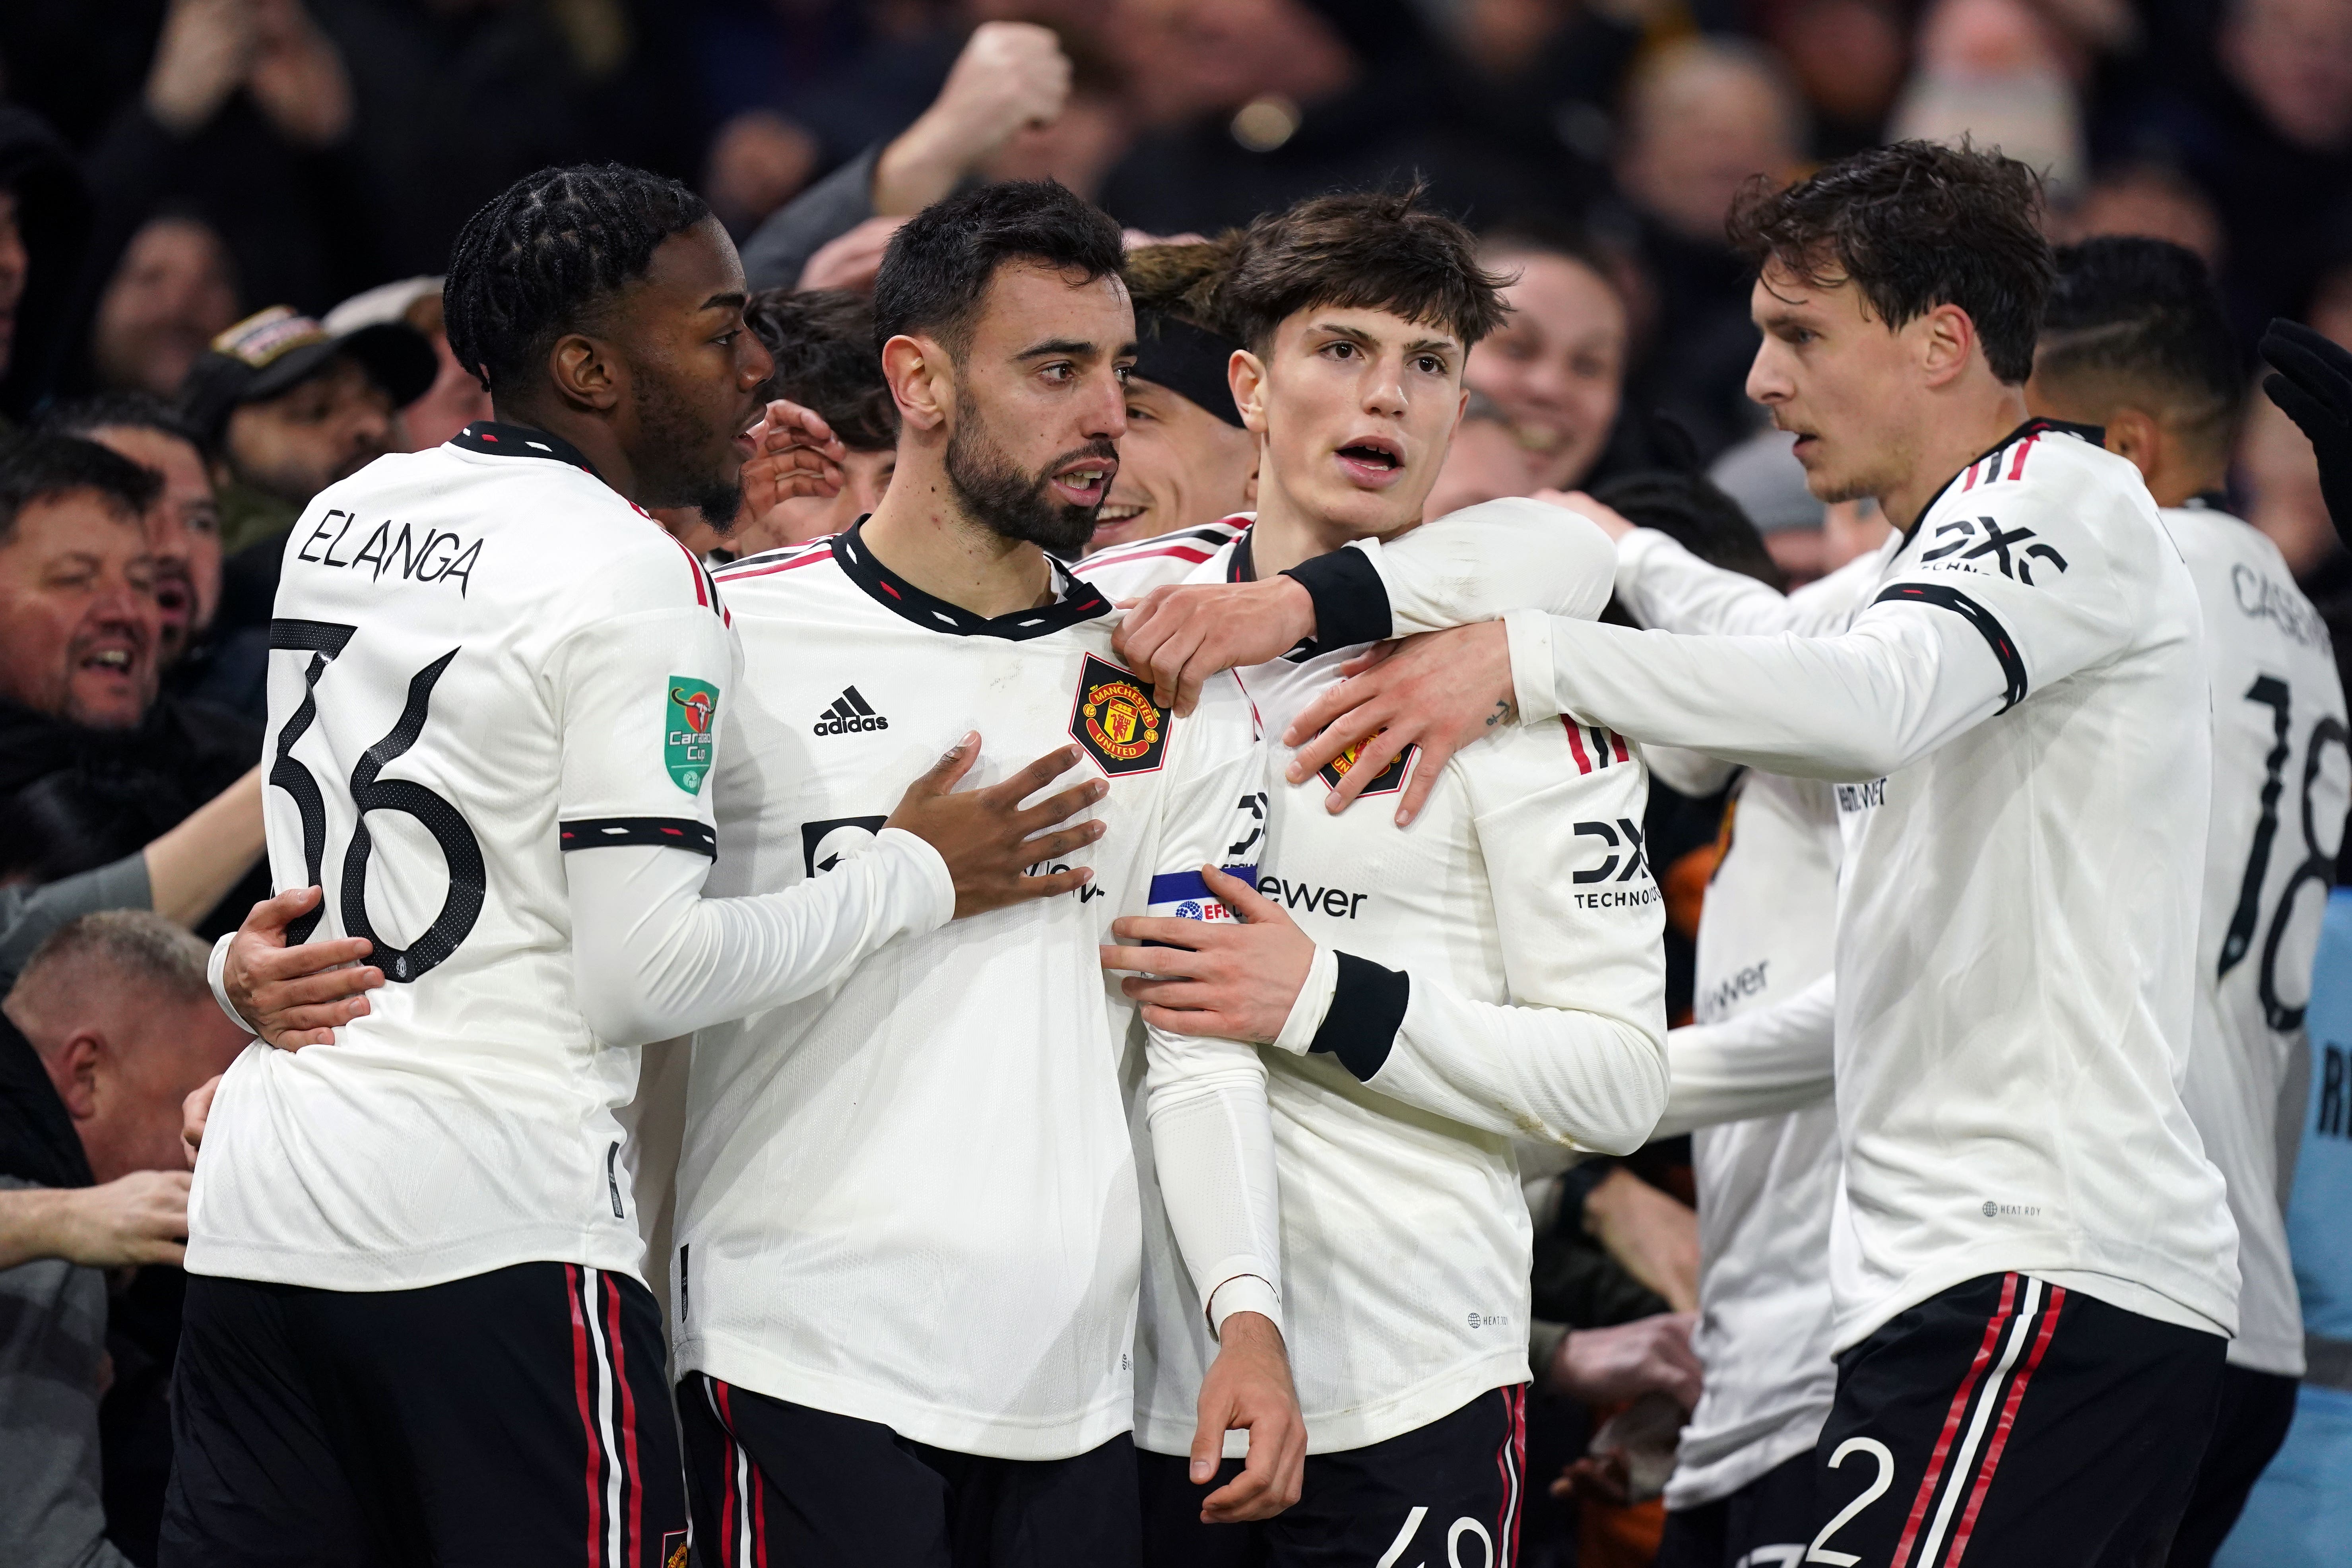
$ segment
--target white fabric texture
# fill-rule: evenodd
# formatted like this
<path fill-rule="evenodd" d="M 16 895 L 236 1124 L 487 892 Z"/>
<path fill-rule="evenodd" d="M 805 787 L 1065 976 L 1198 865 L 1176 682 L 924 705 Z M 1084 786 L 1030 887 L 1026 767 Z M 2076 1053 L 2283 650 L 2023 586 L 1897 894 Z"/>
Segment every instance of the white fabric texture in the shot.
<path fill-rule="evenodd" d="M 388 982 L 332 1047 L 287 1054 L 256 1044 L 231 1067 L 216 1097 L 191 1199 L 190 1270 L 341 1289 L 411 1289 L 530 1260 L 555 1259 L 635 1274 L 643 1258 L 618 1118 L 640 1078 L 635 1041 L 676 1031 L 664 1018 L 710 1016 L 685 977 L 731 977 L 742 997 L 793 990 L 841 955 L 834 912 L 862 910 L 846 930 L 873 942 L 944 917 L 936 883 L 919 874 L 882 879 L 856 897 L 709 912 L 686 901 L 709 868 L 709 761 L 739 694 L 737 644 L 709 577 L 688 552 L 597 479 L 542 441 L 537 457 L 446 447 L 382 458 L 314 499 L 287 542 L 268 680 L 273 781 L 264 804 L 274 885 L 325 887 L 319 937 L 373 934 Z M 604 869 L 649 908 L 587 911 L 590 942 L 611 922 L 652 921 L 678 962 L 659 995 L 626 995 L 617 958 L 583 975 L 580 908 L 567 860 L 612 854 L 634 858 Z M 646 977 L 656 955 L 630 953 L 626 968 Z M 615 837 L 687 847 L 613 848 Z M 625 1039 L 601 1037 L 597 1023 L 625 1023 Z"/>
<path fill-rule="evenodd" d="M 1456 757 L 1412 828 L 1394 828 L 1383 797 L 1334 818 L 1321 777 L 1292 788 L 1270 767 L 1269 852 L 1259 865 L 1259 888 L 1318 943 L 1315 963 L 1280 1037 L 1265 1053 L 1283 1205 L 1283 1267 L 1291 1355 L 1313 1453 L 1355 1449 L 1424 1426 L 1487 1390 L 1526 1380 L 1531 1233 L 1511 1145 L 1514 1133 L 1592 1149 L 1628 1150 L 1643 1141 L 1664 1101 L 1662 901 L 1622 828 L 1642 819 L 1644 772 L 1619 740 L 1556 724 L 1501 733 Z M 1490 616 L 1504 605 L 1477 597 L 1535 589 L 1588 616 L 1607 598 L 1605 538 L 1587 521 L 1540 503 L 1497 503 L 1464 511 L 1370 549 L 1397 613 L 1451 625 L 1438 597 L 1463 591 L 1464 611 Z M 1147 1268 L 1139 1339 L 1137 1441 L 1158 1453 L 1184 1453 L 1211 1346 L 1174 1282 L 1178 1250 L 1150 1214 L 1157 1199 L 1147 1184 Z M 1410 999 L 1379 1069 L 1366 1081 L 1309 1042 L 1332 1014 L 1340 952 L 1409 975 Z M 1148 542 L 1083 563 L 1080 573 L 1122 599 L 1170 582 L 1225 580 L 1239 521 L 1214 552 Z M 1270 738 L 1330 682 L 1356 648 L 1335 648 L 1239 672 Z M 1461 524 L 1480 531 L 1475 549 L 1447 536 Z M 1590 830 L 1598 822 L 1617 839 L 1613 852 Z M 1482 574 L 1465 570 L 1465 556 L 1495 563 Z"/>
<path fill-rule="evenodd" d="M 2236 1237 L 2222 1184 L 2184 1107 L 2211 760 L 2202 626 L 2195 584 L 2132 466 L 2063 428 L 2030 423 L 1955 478 L 1908 535 L 1890 542 L 1872 601 L 1839 636 L 1678 637 L 1514 613 L 1508 617 L 1515 679 L 1528 722 L 1564 711 L 1647 741 L 1685 746 L 1773 771 L 1836 781 L 1844 844 L 1836 965 L 1837 1109 L 1846 1168 L 1831 1239 L 1841 1348 L 1938 1290 L 1990 1271 L 2030 1271 L 2128 1310 L 2226 1335 L 2236 1328 Z"/>
<path fill-rule="evenodd" d="M 1159 1135 L 1160 1177 L 1178 1187 L 1183 1272 L 1167 1284 L 1205 1338 L 1213 1308 L 1282 1313 L 1263 1068 L 1255 1047 L 1149 1031 L 1097 959 L 1113 919 L 1133 913 L 1230 918 L 1200 881 L 1202 864 L 1254 865 L 1263 827 L 1262 755 L 1249 707 L 1231 679 L 1213 680 L 1194 715 L 1171 721 L 1112 659 L 1108 613 L 1062 614 L 1078 597 L 1063 579 L 1058 604 L 978 629 L 861 554 L 856 534 L 737 563 L 719 577 L 743 641 L 747 679 L 716 785 L 720 854 L 712 886 L 729 893 L 806 888 L 856 869 L 862 845 L 912 778 L 966 731 L 980 731 L 983 751 L 964 788 L 986 786 L 1087 731 L 1086 708 L 1134 753 L 1113 772 L 1096 751 L 1055 788 L 1108 774 L 1104 838 L 1050 868 L 1091 867 L 1096 878 L 1082 892 L 992 911 L 878 950 L 820 991 L 701 1032 L 696 1042 L 672 1258 L 677 1365 L 795 1403 L 884 1424 L 910 1439 L 990 1457 L 1045 1460 L 1086 1452 L 1129 1427 L 1133 1412 L 1131 1354 L 1140 1250 L 1136 1141 Z"/>

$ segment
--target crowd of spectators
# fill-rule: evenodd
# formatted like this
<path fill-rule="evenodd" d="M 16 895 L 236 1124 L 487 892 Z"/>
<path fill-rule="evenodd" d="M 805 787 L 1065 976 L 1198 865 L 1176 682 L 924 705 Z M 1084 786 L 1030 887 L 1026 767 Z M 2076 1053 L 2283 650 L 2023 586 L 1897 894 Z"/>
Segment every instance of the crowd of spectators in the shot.
<path fill-rule="evenodd" d="M 1973 137 L 2044 170 L 2053 235 L 2152 234 L 2189 247 L 2212 267 L 2243 342 L 2282 314 L 2352 345 L 2352 4 L 2322 0 L 13 0 L 0 10 L 0 971 L 23 964 L 33 931 L 95 908 L 148 909 L 205 932 L 230 926 L 257 892 L 263 682 L 278 562 L 303 504 L 379 454 L 435 445 L 489 409 L 443 337 L 438 276 L 464 218 L 518 176 L 547 164 L 614 159 L 675 174 L 701 189 L 737 237 L 778 368 L 771 391 L 824 413 L 847 453 L 841 497 L 752 501 L 733 540 L 680 534 L 700 550 L 753 551 L 839 529 L 888 484 L 897 417 L 872 361 L 866 291 L 895 226 L 969 181 L 1053 175 L 1145 238 L 1206 235 L 1329 188 L 1413 181 L 1478 231 L 1514 312 L 1467 363 L 1472 400 L 1434 507 L 1542 489 L 1599 489 L 1632 510 L 1642 475 L 1709 473 L 1764 534 L 1755 574 L 1801 583 L 1869 546 L 1867 511 L 1812 500 L 1786 444 L 1743 394 L 1756 337 L 1723 218 L 1740 188 L 1897 136 Z M 1683 1378 L 1696 1251 L 1670 1150 L 1659 1161 L 1539 1180 L 1538 1312 L 1589 1328 L 1664 1320 L 1673 1332 L 1540 1342 L 1561 1385 L 1605 1386 L 1613 1355 L 1628 1389 Z M 1253 447 L 1225 411 L 1143 385 L 1097 546 L 1247 503 Z M 2352 563 L 2329 528 L 2307 442 L 2256 396 L 2232 467 L 2232 505 L 2272 536 L 2352 650 Z M 189 956 L 155 930 L 94 927 L 68 956 L 181 994 Z M 82 1186 L 159 1163 L 153 1149 L 108 1163 L 30 1121 L 10 1136 L 42 1157 L 0 1177 Z M 1651 841 L 1703 885 L 1715 815 L 1660 792 Z M 34 999 L 11 1031 L 56 1079 L 58 1010 Z M 1638 1528 L 1612 1545 L 1596 1508 L 1581 1528 L 1587 1562 L 1638 1561 Z M 145 1561 L 138 1506 L 115 1508 L 117 1544 Z M 72 1256 L 120 1263 L 155 1256 L 93 1243 Z M 1622 1482 L 1586 1468 L 1575 1488 L 1598 1498 Z"/>

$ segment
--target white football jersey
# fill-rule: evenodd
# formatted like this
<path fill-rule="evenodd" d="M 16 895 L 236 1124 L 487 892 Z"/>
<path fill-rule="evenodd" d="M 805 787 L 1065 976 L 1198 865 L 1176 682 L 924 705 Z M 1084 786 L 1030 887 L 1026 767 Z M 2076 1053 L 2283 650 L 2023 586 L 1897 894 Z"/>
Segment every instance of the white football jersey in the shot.
<path fill-rule="evenodd" d="M 2276 546 L 2247 522 L 2204 505 L 2165 510 L 2163 518 L 2200 590 L 2211 686 L 2214 772 L 2197 964 L 2196 1029 L 2182 1094 L 2209 1154 L 2224 1173 L 2239 1233 L 2240 1326 L 2229 1360 L 2261 1372 L 2299 1377 L 2305 1367 L 2301 1314 L 2286 1244 L 2277 1139 L 2282 1088 L 2301 1079 L 2304 1012 L 2318 932 L 2346 816 L 2347 761 L 2345 699 L 2326 626 L 2297 587 Z"/>
<path fill-rule="evenodd" d="M 640 1055 L 596 1039 L 576 1005 L 564 836 L 711 850 L 710 772 L 716 710 L 737 689 L 738 650 L 709 579 L 692 555 L 599 479 L 567 443 L 518 426 L 482 424 L 436 450 L 383 458 L 313 499 L 289 539 L 272 625 L 265 811 L 274 886 L 323 885 L 324 905 L 292 933 L 368 936 L 387 982 L 332 1046 L 288 1054 L 256 1043 L 230 1068 L 215 1100 L 190 1201 L 189 1270 L 348 1290 L 415 1288 L 529 1260 L 553 1258 L 634 1274 L 642 1256 L 617 1110 L 635 1093 Z"/>
<path fill-rule="evenodd" d="M 1641 843 L 1646 775 L 1619 736 L 1559 723 L 1504 731 L 1454 757 L 1412 826 L 1399 831 L 1386 805 L 1403 786 L 1410 763 L 1382 774 L 1362 806 L 1334 817 L 1324 807 L 1341 769 L 1291 787 L 1270 764 L 1269 843 L 1257 886 L 1317 941 L 1326 1005 L 1265 1054 L 1279 1173 L 1288 1345 L 1312 1453 L 1360 1448 L 1429 1424 L 1491 1388 L 1526 1382 L 1531 1233 L 1512 1147 L 1514 1135 L 1620 1153 L 1643 1142 L 1664 1100 L 1662 901 Z M 1411 626 L 1492 613 L 1479 595 L 1545 594 L 1569 612 L 1592 616 L 1606 599 L 1611 558 L 1597 528 L 1536 502 L 1474 509 L 1387 544 L 1355 547 L 1380 570 L 1391 616 Z M 1187 1300 L 1171 1237 L 1155 1216 L 1148 1226 L 1136 1439 L 1149 1450 L 1185 1453 L 1211 1346 Z M 1244 518 L 1090 556 L 1079 573 L 1122 600 L 1170 582 L 1248 578 Z M 1360 647 L 1314 648 L 1237 673 L 1272 738 L 1330 683 Z M 1462 571 L 1480 552 L 1524 569 Z"/>
<path fill-rule="evenodd" d="M 1665 1500 L 1672 1510 L 1697 1508 L 1727 1496 L 1814 1445 L 1835 1393 L 1827 1241 L 1841 1163 L 1834 1105 L 1826 1098 L 1807 1108 L 1700 1127 L 1692 1131 L 1701 1254 L 1698 1324 L 1692 1342 L 1706 1372 L 1700 1401 L 1682 1433 Z M 1722 834 L 1723 856 L 1707 886 L 1696 942 L 1695 1019 L 1714 1026 L 1786 1002 L 1832 968 L 1840 826 L 1831 784 L 1750 770 L 1738 780 Z M 1784 597 L 1745 577 L 1701 563 L 1660 533 L 1641 530 L 1619 543 L 1618 599 L 1639 624 L 1683 633 L 1790 630 L 1816 635 L 1842 630 L 1875 584 L 1880 563 L 1865 557 Z"/>
<path fill-rule="evenodd" d="M 1835 1089 L 1845 1172 L 1831 1231 L 1838 1347 L 1853 1345 L 1899 1311 L 1975 1276 L 2017 1269 L 2157 1319 L 2228 1335 L 2236 1325 L 2236 1237 L 2221 1181 L 2184 1108 L 2211 759 L 2202 626 L 2195 585 L 2134 468 L 2070 427 L 2030 421 L 1954 478 L 1908 535 L 1889 540 L 1871 601 L 1842 636 L 1682 637 L 1512 615 L 1512 662 L 1526 718 L 1567 711 L 1655 741 L 1835 783 L 1844 837 L 1836 966 Z"/>
<path fill-rule="evenodd" d="M 1173 720 L 1112 656 L 1110 602 L 1055 569 L 1056 603 L 989 620 L 932 598 L 875 559 L 852 531 L 733 563 L 719 575 L 745 648 L 747 676 L 716 784 L 719 847 L 714 890 L 764 891 L 822 877 L 865 846 L 911 782 L 966 731 L 981 731 L 983 757 L 964 788 L 989 784 L 1074 741 L 1085 757 L 1056 790 L 1091 774 L 1108 778 L 1104 838 L 1051 868 L 1093 868 L 1083 891 L 979 915 L 877 951 L 840 983 L 795 1003 L 700 1032 L 694 1048 L 672 1265 L 677 1364 L 776 1398 L 884 1424 L 907 1437 L 961 1452 L 1035 1460 L 1086 1452 L 1129 1427 L 1140 1225 L 1128 1094 L 1155 1123 L 1170 1103 L 1234 1092 L 1234 1115 L 1255 1114 L 1268 1190 L 1217 1195 L 1235 1205 L 1263 1199 L 1264 1257 L 1192 1258 L 1187 1312 L 1202 1319 L 1201 1294 L 1238 1275 L 1277 1281 L 1261 1066 L 1250 1047 L 1130 1030 L 1136 1010 L 1097 961 L 1114 918 L 1147 912 L 1229 919 L 1198 874 L 1202 864 L 1255 865 L 1265 811 L 1256 724 L 1236 684 L 1213 680 L 1192 716 Z"/>
<path fill-rule="evenodd" d="M 1835 1390 L 1830 1342 L 1833 1314 L 1828 1275 L 1829 1222 L 1840 1166 L 1834 1105 L 1825 1100 L 1808 1109 L 1697 1129 L 1692 1133 L 1700 1239 L 1699 1322 L 1692 1342 L 1706 1372 L 1701 1398 L 1682 1435 L 1665 1500 L 1670 1510 L 1689 1510 L 1725 1497 L 1814 1445 Z M 1695 948 L 1696 1022 L 1715 1025 L 1783 1000 L 1831 970 L 1834 942 L 1838 826 L 1830 784 L 1750 771 L 1737 784 L 1723 835 L 1724 855 L 1706 889 Z"/>

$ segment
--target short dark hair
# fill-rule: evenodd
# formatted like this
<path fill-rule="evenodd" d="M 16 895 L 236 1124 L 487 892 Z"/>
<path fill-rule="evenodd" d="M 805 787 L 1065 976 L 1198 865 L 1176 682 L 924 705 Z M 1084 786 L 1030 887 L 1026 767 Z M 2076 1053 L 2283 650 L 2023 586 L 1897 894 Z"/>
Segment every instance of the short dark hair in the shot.
<path fill-rule="evenodd" d="M 20 512 L 32 504 L 81 491 L 92 492 L 118 510 L 135 518 L 145 510 L 162 491 L 162 476 L 92 441 L 74 437 L 37 432 L 0 444 L 0 546 L 12 542 Z"/>
<path fill-rule="evenodd" d="M 655 252 L 665 240 L 710 217 L 704 199 L 674 179 L 619 163 L 542 169 L 516 182 L 468 218 L 455 243 L 443 292 L 446 333 L 455 355 L 490 392 L 522 380 L 558 336 L 589 323 L 611 297 L 646 274 Z"/>
<path fill-rule="evenodd" d="M 1595 488 L 1592 497 L 1637 525 L 1664 532 L 1703 561 L 1782 588 L 1787 581 L 1757 528 L 1736 499 L 1702 475 L 1659 468 L 1629 474 Z"/>
<path fill-rule="evenodd" d="M 2147 411 L 2170 419 L 2210 449 L 2225 450 L 2232 444 L 2248 389 L 2239 345 L 2204 262 L 2195 253 L 2170 242 L 2140 237 L 2101 237 L 2057 250 L 2058 279 L 2044 314 L 2035 374 L 2047 381 L 2098 382 L 2120 394 L 2147 399 Z"/>
<path fill-rule="evenodd" d="M 107 392 L 53 405 L 42 414 L 37 427 L 46 433 L 90 438 L 100 431 L 111 428 L 149 430 L 186 443 L 203 456 L 212 456 L 200 427 L 176 406 L 149 394 L 139 392 Z"/>
<path fill-rule="evenodd" d="M 1003 181 L 950 195 L 923 209 L 898 228 L 888 243 L 874 287 L 874 339 L 877 349 L 893 337 L 924 332 L 960 355 L 968 346 L 989 286 L 1000 266 L 1024 261 L 1094 281 L 1121 270 L 1121 230 L 1108 215 L 1054 181 Z"/>
<path fill-rule="evenodd" d="M 851 291 L 834 289 L 796 291 L 780 289 L 754 292 L 746 306 L 746 321 L 772 353 L 776 368 L 760 391 L 763 399 L 785 398 L 810 408 L 823 417 L 847 447 L 864 451 L 887 450 L 896 446 L 898 421 L 896 406 L 875 351 L 873 313 L 866 302 Z"/>
<path fill-rule="evenodd" d="M 1376 310 L 1443 328 L 1471 347 L 1498 326 L 1506 310 L 1498 293 L 1507 279 L 1479 267 L 1477 241 L 1458 222 L 1421 205 L 1421 187 L 1404 190 L 1335 194 L 1308 198 L 1203 244 L 1139 249 L 1130 260 L 1129 274 L 1138 294 L 1264 353 L 1282 321 L 1300 311 L 1320 307 Z"/>
<path fill-rule="evenodd" d="M 1771 262 L 1816 287 L 1850 280 L 1889 329 L 1898 329 L 1942 303 L 1957 306 L 1973 321 L 1990 368 L 2005 384 L 2022 384 L 2032 374 L 2034 342 L 2055 273 L 2052 252 L 2039 224 L 2042 182 L 2030 167 L 1998 153 L 1907 140 L 1846 157 L 1785 188 L 1775 190 L 1759 175 L 1736 201 L 1727 224 L 1730 240 L 1759 268 Z"/>

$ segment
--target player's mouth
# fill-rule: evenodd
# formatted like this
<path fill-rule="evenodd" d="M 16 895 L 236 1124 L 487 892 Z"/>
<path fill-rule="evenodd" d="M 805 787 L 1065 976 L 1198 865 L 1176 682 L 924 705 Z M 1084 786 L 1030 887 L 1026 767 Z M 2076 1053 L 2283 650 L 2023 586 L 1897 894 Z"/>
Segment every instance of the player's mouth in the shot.
<path fill-rule="evenodd" d="M 1398 481 L 1407 467 L 1401 444 L 1384 436 L 1366 436 L 1352 440 L 1336 449 L 1335 458 L 1343 473 L 1358 487 L 1368 489 L 1384 489 Z"/>
<path fill-rule="evenodd" d="M 1065 504 L 1081 508 L 1096 508 L 1105 500 L 1111 482 L 1117 472 L 1117 463 L 1096 458 L 1089 458 L 1059 469 L 1049 478 L 1047 489 Z"/>

